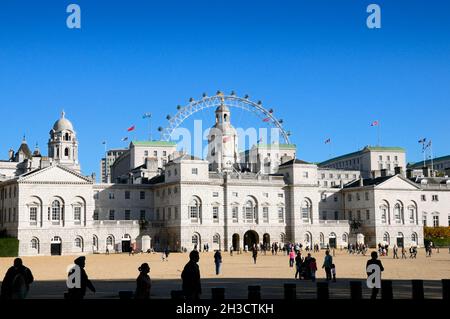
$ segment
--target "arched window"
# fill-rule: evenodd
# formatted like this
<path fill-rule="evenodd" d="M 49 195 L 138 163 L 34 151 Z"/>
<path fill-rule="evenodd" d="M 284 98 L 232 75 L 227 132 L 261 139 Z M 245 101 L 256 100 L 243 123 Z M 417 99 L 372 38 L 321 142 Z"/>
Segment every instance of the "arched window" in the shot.
<path fill-rule="evenodd" d="M 59 221 L 61 218 L 61 204 L 58 200 L 54 200 L 52 203 L 52 212 L 51 219 L 54 221 Z"/>
<path fill-rule="evenodd" d="M 219 234 L 215 234 L 213 237 L 213 243 L 215 244 L 219 244 L 220 242 L 220 236 Z"/>
<path fill-rule="evenodd" d="M 342 241 L 345 243 L 349 242 L 348 241 L 348 236 L 345 232 L 342 236 Z"/>
<path fill-rule="evenodd" d="M 411 205 L 409 206 L 408 207 L 408 213 L 409 221 L 412 225 L 413 224 L 415 223 L 415 219 L 416 211 L 415 206 Z"/>
<path fill-rule="evenodd" d="M 82 249 L 83 243 L 81 238 L 80 237 L 76 237 L 74 242 L 74 246 L 77 248 Z"/>
<path fill-rule="evenodd" d="M 388 220 L 388 206 L 384 204 L 380 206 L 381 219 L 381 223 L 386 224 Z"/>
<path fill-rule="evenodd" d="M 322 233 L 321 232 L 319 237 L 320 239 L 320 244 L 323 246 L 325 243 L 324 234 Z"/>
<path fill-rule="evenodd" d="M 193 198 L 190 203 L 189 206 L 189 217 L 191 220 L 191 222 L 199 222 L 199 221 L 201 217 L 201 205 L 200 201 L 196 198 Z"/>
<path fill-rule="evenodd" d="M 244 206 L 243 207 L 243 216 L 244 222 L 251 223 L 253 223 L 256 218 L 256 206 L 253 202 L 252 200 L 247 200 Z"/>
<path fill-rule="evenodd" d="M 401 211 L 402 209 L 400 204 L 398 202 L 394 207 L 394 218 L 396 223 L 399 224 L 400 224 L 402 220 L 401 215 Z"/>
<path fill-rule="evenodd" d="M 417 233 L 413 232 L 411 236 L 411 240 L 412 244 L 417 245 L 418 243 L 418 237 Z"/>
<path fill-rule="evenodd" d="M 30 246 L 33 251 L 34 249 L 34 253 L 39 253 L 39 240 L 36 238 L 32 238 L 31 243 L 30 241 Z"/>
<path fill-rule="evenodd" d="M 64 151 L 64 155 L 65 157 L 69 157 L 69 148 L 65 148 Z"/>
<path fill-rule="evenodd" d="M 113 247 L 114 245 L 114 237 L 111 235 L 107 237 L 106 242 L 107 248 L 109 247 Z"/>
<path fill-rule="evenodd" d="M 390 238 L 389 233 L 385 232 L 387 233 L 384 233 L 383 238 L 384 243 L 389 244 L 390 244 Z"/>
<path fill-rule="evenodd" d="M 306 200 L 304 200 L 301 205 L 301 210 L 302 218 L 303 222 L 308 223 L 310 223 L 312 219 L 312 209 L 310 201 Z"/>
<path fill-rule="evenodd" d="M 306 244 L 311 244 L 311 241 L 312 237 L 310 233 L 308 231 L 305 235 L 305 239 L 304 240 Z"/>
<path fill-rule="evenodd" d="M 281 243 L 285 243 L 286 241 L 286 235 L 283 233 L 281 233 L 280 236 L 280 241 Z"/>
<path fill-rule="evenodd" d="M 193 233 L 192 240 L 192 244 L 195 245 L 199 245 L 199 235 L 195 233 L 194 235 Z"/>

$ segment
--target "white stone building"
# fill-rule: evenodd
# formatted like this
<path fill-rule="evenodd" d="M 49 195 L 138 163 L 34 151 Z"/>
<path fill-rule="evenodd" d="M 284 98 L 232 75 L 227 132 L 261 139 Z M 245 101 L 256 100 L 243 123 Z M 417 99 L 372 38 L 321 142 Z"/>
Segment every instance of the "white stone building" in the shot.
<path fill-rule="evenodd" d="M 133 142 L 111 167 L 112 183 L 96 184 L 92 176 L 82 176 L 78 159 L 78 140 L 72 124 L 63 114 L 50 131 L 48 157 L 42 156 L 38 150 L 32 154 L 24 140 L 17 152 L 10 151 L 8 160 L 0 162 L 0 229 L 19 239 L 19 255 L 81 254 L 110 251 L 128 251 L 131 246 L 141 250 L 169 248 L 174 251 L 202 248 L 207 243 L 211 249 L 243 249 L 256 243 L 293 242 L 309 245 L 319 244 L 323 247 L 339 247 L 358 242 L 373 246 L 382 242 L 407 246 L 423 244 L 423 225 L 443 225 L 448 222 L 450 211 L 450 183 L 448 178 L 410 180 L 403 176 L 406 161 L 403 150 L 396 148 L 367 148 L 349 159 L 334 160 L 320 166 L 296 159 L 296 146 L 283 144 L 257 145 L 247 152 L 239 154 L 237 150 L 238 138 L 231 123 L 231 111 L 223 105 L 217 108 L 215 130 L 210 134 L 207 161 L 177 151 L 174 143 L 157 141 Z"/>

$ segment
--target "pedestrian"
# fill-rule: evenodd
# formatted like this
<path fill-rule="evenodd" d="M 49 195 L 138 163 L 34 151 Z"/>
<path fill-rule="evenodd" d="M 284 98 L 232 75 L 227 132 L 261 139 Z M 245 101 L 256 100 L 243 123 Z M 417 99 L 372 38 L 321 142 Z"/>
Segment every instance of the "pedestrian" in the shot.
<path fill-rule="evenodd" d="M 68 289 L 68 296 L 67 294 L 68 299 L 83 299 L 86 293 L 86 289 L 89 288 L 95 294 L 96 290 L 92 283 L 89 279 L 85 270 L 85 265 L 86 257 L 82 256 L 74 260 L 75 265 L 79 267 L 80 273 L 80 286 L 71 288 Z M 76 270 L 72 268 L 67 277 L 71 277 Z"/>
<path fill-rule="evenodd" d="M 296 271 L 295 278 L 296 280 L 298 275 L 298 279 L 301 279 L 301 271 L 303 259 L 302 261 L 302 258 L 300 250 L 297 254 L 297 256 L 295 257 Z"/>
<path fill-rule="evenodd" d="M 182 281 L 182 287 L 183 293 L 185 297 L 188 301 L 194 301 L 199 300 L 200 296 L 202 292 L 200 278 L 200 272 L 198 264 L 197 264 L 200 258 L 198 250 L 192 250 L 189 256 L 189 262 L 185 266 L 181 275 Z"/>
<path fill-rule="evenodd" d="M 21 258 L 16 258 L 13 263 L 13 266 L 8 269 L 2 282 L 1 291 L 1 299 L 25 299 L 28 294 L 30 285 L 34 280 L 31 270 L 23 265 L 23 262 Z"/>
<path fill-rule="evenodd" d="M 328 280 L 329 282 L 332 278 L 331 271 L 331 267 L 333 263 L 332 257 L 330 254 L 329 250 L 327 250 L 325 254 L 326 254 L 322 268 L 325 269 L 326 275 L 327 282 Z"/>
<path fill-rule="evenodd" d="M 230 248 L 230 256 L 233 256 L 233 252 L 234 248 L 232 245 Z"/>
<path fill-rule="evenodd" d="M 220 252 L 218 249 L 215 253 L 214 258 L 216 273 L 216 275 L 219 275 L 220 273 L 222 261 L 222 257 Z"/>
<path fill-rule="evenodd" d="M 170 252 L 169 247 L 166 247 L 166 248 L 164 252 L 165 256 L 165 260 L 168 261 L 168 257 Z"/>
<path fill-rule="evenodd" d="M 316 280 L 317 265 L 316 260 L 315 258 L 311 258 L 310 262 L 309 263 L 309 271 L 312 282 L 315 282 Z"/>
<path fill-rule="evenodd" d="M 407 259 L 406 252 L 406 250 L 403 246 L 401 251 L 402 253 L 402 259 Z"/>
<path fill-rule="evenodd" d="M 375 251 L 374 250 L 371 254 L 371 259 L 367 262 L 366 266 L 366 270 L 370 265 L 378 265 L 382 273 L 384 270 L 384 268 L 381 262 L 378 258 L 378 253 Z M 378 291 L 379 293 L 379 288 L 374 287 L 372 290 L 371 300 L 372 299 L 377 299 Z M 371 273 L 367 272 L 368 277 L 373 274 L 373 272 Z"/>
<path fill-rule="evenodd" d="M 110 252 L 109 251 L 108 245 L 106 248 L 106 255 L 109 255 Z"/>
<path fill-rule="evenodd" d="M 333 282 L 336 282 L 336 269 L 335 264 L 332 264 L 331 267 L 331 275 L 332 273 Z"/>
<path fill-rule="evenodd" d="M 394 245 L 393 248 L 393 259 L 399 259 L 398 254 L 398 249 L 397 245 Z"/>
<path fill-rule="evenodd" d="M 257 258 L 258 253 L 256 248 L 254 248 L 252 253 L 253 261 L 254 259 L 254 264 L 256 264 Z"/>
<path fill-rule="evenodd" d="M 151 280 L 149 275 L 150 269 L 148 263 L 144 263 L 137 269 L 140 273 L 136 281 L 135 299 L 149 299 L 150 297 L 151 285 Z"/>
<path fill-rule="evenodd" d="M 294 249 L 291 249 L 290 253 L 289 254 L 289 266 L 292 268 L 294 265 L 295 259 L 296 257 Z"/>

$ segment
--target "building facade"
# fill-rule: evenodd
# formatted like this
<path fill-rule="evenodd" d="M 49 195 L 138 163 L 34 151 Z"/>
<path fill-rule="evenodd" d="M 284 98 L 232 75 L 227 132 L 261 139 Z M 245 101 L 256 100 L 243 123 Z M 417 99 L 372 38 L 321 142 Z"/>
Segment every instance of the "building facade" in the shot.
<path fill-rule="evenodd" d="M 423 244 L 423 225 L 448 225 L 450 212 L 450 182 L 448 178 L 407 179 L 402 172 L 406 166 L 405 151 L 399 148 L 367 147 L 362 151 L 317 165 L 296 159 L 296 145 L 285 144 L 255 145 L 251 150 L 239 154 L 237 150 L 237 136 L 231 122 L 231 111 L 223 105 L 217 108 L 215 130 L 208 137 L 208 156 L 205 160 L 177 151 L 174 143 L 157 141 L 133 142 L 111 165 L 111 179 L 106 183 L 96 183 L 94 177 L 81 175 L 78 159 L 78 139 L 72 124 L 63 113 L 50 132 L 48 156 L 42 156 L 38 150 L 32 154 L 24 139 L 17 152 L 10 150 L 8 160 L 0 161 L 0 229 L 19 239 L 19 255 L 34 255 L 80 254 L 113 251 L 123 252 L 132 248 L 140 250 L 169 248 L 173 251 L 200 249 L 207 243 L 210 248 L 224 250 L 249 248 L 256 244 L 265 244 L 293 242 L 309 246 L 318 244 L 322 247 L 343 247 L 351 243 L 363 243 L 373 246 L 382 243 L 409 247 Z"/>

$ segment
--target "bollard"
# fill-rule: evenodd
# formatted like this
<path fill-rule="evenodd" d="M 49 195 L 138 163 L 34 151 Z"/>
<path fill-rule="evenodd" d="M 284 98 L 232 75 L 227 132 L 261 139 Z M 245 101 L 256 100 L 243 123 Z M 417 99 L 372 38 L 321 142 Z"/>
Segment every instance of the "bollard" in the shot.
<path fill-rule="evenodd" d="M 329 287 L 328 282 L 318 282 L 317 285 L 317 299 L 320 300 L 328 300 L 329 298 Z"/>
<path fill-rule="evenodd" d="M 442 287 L 443 299 L 446 300 L 450 300 L 450 279 L 443 279 L 442 282 Z"/>
<path fill-rule="evenodd" d="M 184 296 L 183 291 L 173 290 L 171 292 L 171 299 L 174 300 L 184 300 Z"/>
<path fill-rule="evenodd" d="M 248 286 L 248 299 L 251 300 L 261 300 L 261 287 L 259 286 Z"/>
<path fill-rule="evenodd" d="M 424 284 L 423 280 L 412 280 L 412 299 L 415 300 L 424 300 Z"/>
<path fill-rule="evenodd" d="M 382 280 L 381 287 L 382 300 L 392 300 L 393 298 L 393 292 L 392 281 L 390 280 Z"/>
<path fill-rule="evenodd" d="M 216 301 L 220 301 L 225 299 L 225 288 L 212 288 L 211 290 L 212 296 L 212 300 Z"/>
<path fill-rule="evenodd" d="M 119 299 L 124 299 L 128 300 L 133 298 L 133 291 L 119 291 Z"/>
<path fill-rule="evenodd" d="M 284 284 L 284 299 L 287 300 L 295 300 L 296 298 L 296 284 Z"/>
<path fill-rule="evenodd" d="M 359 281 L 350 281 L 350 285 L 351 297 L 352 300 L 361 300 L 363 299 L 362 294 L 362 283 Z"/>

